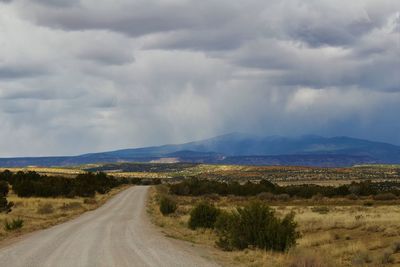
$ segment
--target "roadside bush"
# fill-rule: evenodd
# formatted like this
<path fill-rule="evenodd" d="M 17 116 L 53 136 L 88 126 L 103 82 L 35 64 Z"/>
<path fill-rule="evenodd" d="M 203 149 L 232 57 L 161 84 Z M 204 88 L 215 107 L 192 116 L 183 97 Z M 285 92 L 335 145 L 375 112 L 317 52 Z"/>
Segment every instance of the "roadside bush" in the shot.
<path fill-rule="evenodd" d="M 284 251 L 295 245 L 299 234 L 296 230 L 297 225 L 294 220 L 294 214 L 292 213 L 286 216 L 282 219 L 276 217 L 274 211 L 265 204 L 256 201 L 249 204 L 243 208 L 238 208 L 232 212 L 223 212 L 219 214 L 215 227 L 219 238 L 217 245 L 227 250 L 238 249 L 244 249 L 250 247 L 256 247 L 267 250 Z"/>
<path fill-rule="evenodd" d="M 193 229 L 200 228 L 213 228 L 220 212 L 220 210 L 214 206 L 214 205 L 204 201 L 198 203 L 193 209 L 190 214 L 189 224 L 189 228 Z"/>
<path fill-rule="evenodd" d="M 159 208 L 161 213 L 165 216 L 171 214 L 175 212 L 177 208 L 177 204 L 176 201 L 171 198 L 166 196 L 162 196 L 159 202 Z"/>
<path fill-rule="evenodd" d="M 4 229 L 7 231 L 13 231 L 19 229 L 23 227 L 24 221 L 20 218 L 16 218 L 18 219 L 13 219 L 10 221 L 9 221 L 6 219 L 3 223 Z"/>
<path fill-rule="evenodd" d="M 219 238 L 217 242 L 216 243 L 219 247 L 225 250 L 229 250 L 229 251 L 235 248 L 235 239 L 236 231 L 238 231 L 238 223 L 239 217 L 237 212 L 233 212 L 221 211 L 217 217 L 217 219 L 214 226 L 215 226 L 216 231 Z"/>
<path fill-rule="evenodd" d="M 54 212 L 54 208 L 52 204 L 50 203 L 43 203 L 45 204 L 40 204 L 37 210 L 37 213 L 40 214 L 50 214 Z"/>

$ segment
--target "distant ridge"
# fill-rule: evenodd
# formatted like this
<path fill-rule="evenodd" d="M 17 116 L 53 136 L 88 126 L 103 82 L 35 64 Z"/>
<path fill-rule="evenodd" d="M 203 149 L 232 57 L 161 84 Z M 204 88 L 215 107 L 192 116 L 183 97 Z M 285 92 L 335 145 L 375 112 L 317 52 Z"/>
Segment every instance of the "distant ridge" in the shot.
<path fill-rule="evenodd" d="M 400 164 L 400 147 L 392 144 L 342 136 L 328 138 L 315 135 L 305 135 L 296 137 L 270 136 L 265 137 L 239 133 L 231 133 L 211 138 L 182 144 L 178 144 L 120 150 L 67 157 L 9 158 L 0 158 L 0 167 L 18 167 L 30 165 L 41 166 L 62 166 L 95 163 L 126 162 L 145 162 L 156 161 L 163 158 L 176 158 L 179 162 L 226 164 L 269 165 L 327 166 L 325 167 L 351 166 L 357 164 Z"/>

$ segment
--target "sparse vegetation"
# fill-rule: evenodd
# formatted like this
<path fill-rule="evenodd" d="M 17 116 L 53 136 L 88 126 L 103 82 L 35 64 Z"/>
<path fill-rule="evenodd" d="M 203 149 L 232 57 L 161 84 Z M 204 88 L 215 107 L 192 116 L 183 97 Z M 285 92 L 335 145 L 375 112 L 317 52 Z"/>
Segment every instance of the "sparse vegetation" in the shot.
<path fill-rule="evenodd" d="M 139 164 L 130 170 L 119 170 L 117 163 L 111 175 L 121 184 L 159 184 L 161 180 L 152 178 L 164 178 L 171 182 L 171 186 L 162 185 L 163 189 L 159 194 L 152 193 L 149 204 L 149 209 L 156 224 L 163 227 L 163 231 L 169 236 L 207 246 L 222 260 L 222 265 L 231 266 L 294 266 L 396 266 L 400 264 L 400 247 L 397 243 L 400 238 L 400 205 L 399 184 L 400 170 L 399 166 L 366 166 L 354 168 L 323 168 L 203 165 L 181 166 L 155 165 L 156 169 Z M 296 230 L 302 234 L 296 241 L 296 246 L 292 246 L 284 253 L 260 249 L 252 244 L 242 251 L 232 245 L 227 246 L 228 251 L 215 247 L 216 242 L 220 243 L 219 221 L 228 222 L 221 217 L 237 212 L 236 208 L 243 209 L 254 199 L 269 206 L 275 217 L 281 221 L 291 213 L 295 213 Z M 7 231 L 0 227 L 0 240 L 20 233 L 42 228 L 67 219 L 89 209 L 93 209 L 109 197 L 109 193 L 102 195 L 97 190 L 94 197 L 90 196 L 84 197 L 63 195 L 56 198 L 19 197 L 13 194 L 11 181 L 7 200 L 16 204 L 10 214 L 0 213 L 0 221 L 19 217 L 24 220 L 24 227 L 19 231 Z M 213 228 L 197 228 L 193 231 L 189 226 L 190 214 L 196 204 L 205 200 L 210 201 L 219 212 Z M 28 168 L 22 171 L 37 170 L 43 179 L 45 176 L 73 180 L 79 174 L 86 174 L 81 170 L 60 170 Z M 172 198 L 177 207 L 172 216 L 163 216 L 160 209 L 160 200 L 162 195 Z M 11 172 L 0 172 L 0 180 L 8 183 L 19 170 L 14 168 Z M 53 206 L 55 212 L 47 214 L 38 214 L 39 206 L 48 202 Z"/>
<path fill-rule="evenodd" d="M 322 267 L 335 266 L 397 266 L 400 262 L 400 255 L 397 244 L 400 237 L 400 209 L 398 200 L 374 200 L 372 196 L 363 196 L 359 195 L 355 198 L 346 196 L 330 198 L 319 196 L 307 199 L 292 197 L 283 200 L 277 198 L 277 194 L 269 192 L 251 196 L 208 194 L 199 196 L 183 195 L 173 195 L 179 206 L 179 212 L 174 216 L 165 217 L 157 210 L 158 206 L 156 200 L 150 200 L 149 205 L 151 214 L 156 224 L 162 226 L 164 231 L 168 236 L 182 239 L 209 247 L 221 261 L 224 266 L 258 266 L 262 267 L 277 266 L 318 266 Z M 261 249 L 251 244 L 243 250 L 235 248 L 225 240 L 221 240 L 221 236 L 216 229 L 228 229 L 229 216 L 238 208 L 245 208 L 252 200 L 257 200 L 265 205 L 269 205 L 275 216 L 281 220 L 293 212 L 295 215 L 296 229 L 301 235 L 296 241 L 296 246 L 292 246 L 284 253 Z M 221 211 L 215 224 L 215 230 L 198 229 L 194 231 L 187 227 L 190 217 L 190 213 L 196 204 L 209 197 L 212 196 L 212 203 Z M 157 199 L 157 191 L 153 191 L 150 199 Z M 215 249 L 215 243 L 226 249 Z M 364 203 L 371 203 L 373 208 L 364 205 Z M 161 194 L 166 194 L 164 187 Z"/>

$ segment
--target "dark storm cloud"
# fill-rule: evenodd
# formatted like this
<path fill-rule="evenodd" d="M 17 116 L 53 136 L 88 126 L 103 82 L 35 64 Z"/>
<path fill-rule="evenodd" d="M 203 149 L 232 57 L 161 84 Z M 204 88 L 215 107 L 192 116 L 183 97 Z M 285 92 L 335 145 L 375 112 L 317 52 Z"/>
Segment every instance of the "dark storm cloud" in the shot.
<path fill-rule="evenodd" d="M 53 0 L 0 0 L 9 4 L 0 6 L 0 119 L 2 126 L 0 133 L 0 155 L 74 154 L 120 148 L 188 141 L 233 131 L 286 135 L 297 134 L 349 135 L 391 142 L 400 144 L 398 116 L 400 112 L 400 43 L 400 3 L 395 0 L 317 1 L 284 0 L 212 1 L 160 0 L 83 0 L 79 1 Z"/>
<path fill-rule="evenodd" d="M 158 41 L 158 46 L 169 48 L 215 49 L 235 47 L 244 41 L 267 36 L 271 37 L 286 38 L 302 41 L 311 46 L 337 45 L 351 45 L 361 37 L 376 28 L 380 28 L 385 22 L 388 13 L 395 12 L 396 8 L 394 1 L 384 1 L 379 5 L 371 1 L 356 1 L 350 4 L 338 3 L 334 1 L 250 1 L 235 3 L 228 1 L 170 1 L 120 1 L 123 6 L 105 1 L 83 1 L 78 5 L 71 4 L 75 2 L 62 1 L 36 0 L 23 2 L 31 8 L 24 10 L 25 15 L 42 25 L 70 30 L 106 29 L 124 33 L 131 36 L 137 36 L 155 33 L 169 33 Z M 53 8 L 61 3 L 70 3 L 70 8 Z"/>
<path fill-rule="evenodd" d="M 159 1 L 121 1 L 122 5 L 112 4 L 106 1 L 83 1 L 79 4 L 61 9 L 55 8 L 52 3 L 41 0 L 41 5 L 34 5 L 35 1 L 29 3 L 31 8 L 22 11 L 25 15 L 42 25 L 69 30 L 109 30 L 126 34 L 133 37 L 150 35 L 143 48 L 156 49 L 167 49 L 204 51 L 214 57 L 225 57 L 225 51 L 230 51 L 232 61 L 244 67 L 254 67 L 266 69 L 286 69 L 270 80 L 286 85 L 301 85 L 314 87 L 356 85 L 372 89 L 396 90 L 398 83 L 394 69 L 397 64 L 394 59 L 400 54 L 384 44 L 368 48 L 369 44 L 361 43 L 363 39 L 385 29 L 391 22 L 395 36 L 399 23 L 395 1 L 382 1 L 380 5 L 372 1 L 356 1 L 350 4 L 339 3 L 332 1 L 323 2 L 317 1 L 304 2 L 300 1 L 250 1 L 243 3 L 230 4 L 224 1 L 217 3 L 213 1 L 192 2 L 176 1 L 169 2 Z M 124 54 L 115 57 L 95 48 L 81 56 L 108 64 L 124 64 L 130 62 L 130 57 Z M 335 56 L 320 50 L 327 46 L 348 49 L 348 54 Z M 383 73 L 387 77 L 383 83 L 380 78 Z M 259 42 L 258 46 L 251 48 L 253 42 Z M 374 60 L 365 60 L 373 55 Z M 357 51 L 363 45 L 363 51 Z"/>

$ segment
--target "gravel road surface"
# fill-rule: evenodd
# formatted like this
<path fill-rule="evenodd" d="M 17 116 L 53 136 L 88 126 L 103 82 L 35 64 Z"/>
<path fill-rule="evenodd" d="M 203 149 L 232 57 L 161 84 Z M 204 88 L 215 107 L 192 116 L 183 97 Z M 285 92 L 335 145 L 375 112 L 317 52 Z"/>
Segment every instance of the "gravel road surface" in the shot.
<path fill-rule="evenodd" d="M 146 198 L 149 187 L 134 186 L 118 194 L 101 207 L 93 211 L 88 212 L 75 219 L 48 229 L 36 232 L 9 246 L 0 249 L 0 266 L 14 267 L 64 267 L 97 266 L 101 267 L 148 266 L 152 267 L 185 266 L 218 266 L 206 257 L 206 253 L 201 249 L 195 247 L 188 243 L 167 238 L 155 227 L 150 223 L 146 213 Z"/>

